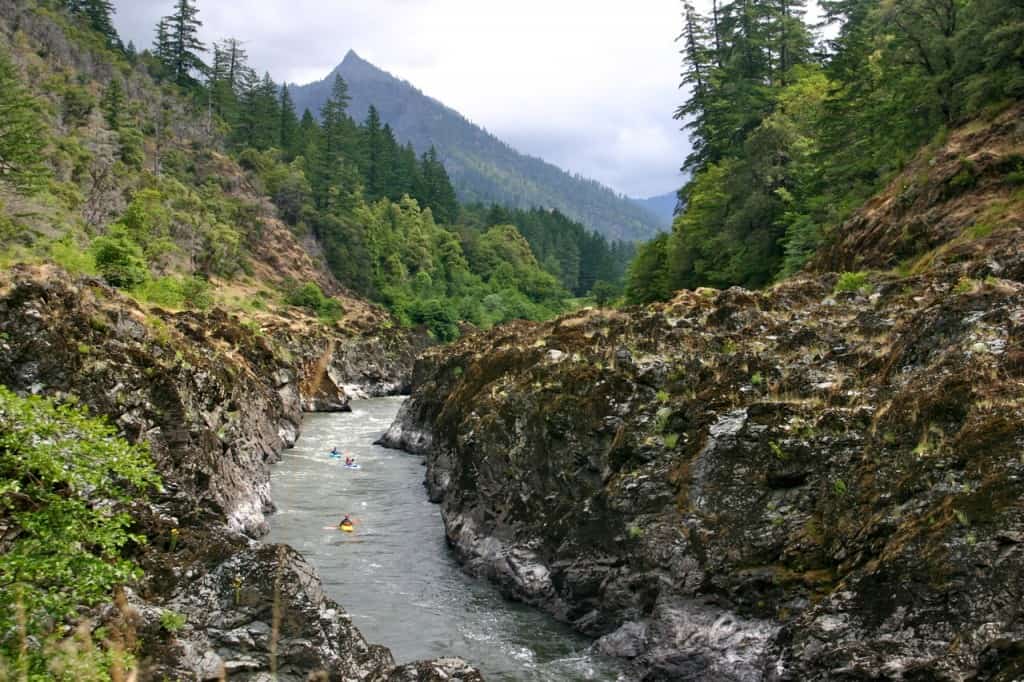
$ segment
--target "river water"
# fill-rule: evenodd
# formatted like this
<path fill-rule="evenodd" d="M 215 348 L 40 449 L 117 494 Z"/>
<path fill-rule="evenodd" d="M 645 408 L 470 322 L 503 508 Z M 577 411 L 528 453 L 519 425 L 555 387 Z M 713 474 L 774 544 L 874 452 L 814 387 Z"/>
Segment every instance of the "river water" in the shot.
<path fill-rule="evenodd" d="M 353 413 L 307 415 L 298 444 L 272 472 L 272 494 L 279 511 L 271 519 L 270 542 L 287 543 L 302 552 L 319 570 L 327 595 L 343 605 L 367 640 L 390 647 L 398 662 L 456 655 L 477 666 L 488 680 L 561 681 L 624 679 L 614 661 L 588 653 L 589 641 L 540 612 L 505 599 L 490 585 L 463 574 L 446 545 L 439 507 L 430 503 L 423 488 L 424 470 L 422 458 L 372 445 L 392 422 L 402 402 L 397 397 L 353 402 Z M 352 471 L 327 455 L 332 446 L 353 453 L 362 469 Z M 342 533 L 334 527 L 347 512 L 357 523 L 355 534 Z"/>

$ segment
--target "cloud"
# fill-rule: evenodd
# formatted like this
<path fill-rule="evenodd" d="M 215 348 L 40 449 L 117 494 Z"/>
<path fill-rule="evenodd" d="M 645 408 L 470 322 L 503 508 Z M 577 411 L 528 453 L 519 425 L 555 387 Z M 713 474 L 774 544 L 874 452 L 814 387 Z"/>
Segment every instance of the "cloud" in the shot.
<path fill-rule="evenodd" d="M 254 68 L 270 72 L 279 81 L 306 82 L 324 77 L 351 48 L 370 61 L 413 84 L 525 152 L 543 158 L 570 171 L 599 180 L 624 193 L 647 196 L 675 190 L 680 183 L 678 169 L 687 153 L 687 141 L 671 114 L 680 101 L 678 45 L 674 41 L 680 25 L 678 0 L 642 0 L 630 4 L 589 0 L 520 0 L 510 3 L 469 0 L 250 0 L 239 10 L 240 3 L 223 0 L 199 0 L 200 18 L 204 21 L 203 38 L 209 42 L 229 35 L 245 40 Z M 115 0 L 118 24 L 123 35 L 142 47 L 150 45 L 157 18 L 170 12 L 171 0 Z"/>

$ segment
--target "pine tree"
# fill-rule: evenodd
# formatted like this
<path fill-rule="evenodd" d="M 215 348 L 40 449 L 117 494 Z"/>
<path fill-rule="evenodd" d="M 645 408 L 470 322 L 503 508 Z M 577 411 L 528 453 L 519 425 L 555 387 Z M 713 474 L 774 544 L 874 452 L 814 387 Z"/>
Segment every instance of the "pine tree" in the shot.
<path fill-rule="evenodd" d="M 112 16 L 115 10 L 112 3 L 108 0 L 82 0 L 81 5 L 81 12 L 88 20 L 90 27 L 104 37 L 109 47 L 122 48 L 122 43 L 112 21 Z"/>
<path fill-rule="evenodd" d="M 23 87 L 17 71 L 4 53 L 0 51 L 0 92 L 4 93 L 0 101 L 0 183 L 5 183 L 23 191 L 30 191 L 38 187 L 46 172 L 42 155 L 42 151 L 45 146 L 42 127 L 36 103 Z"/>
<path fill-rule="evenodd" d="M 299 123 L 297 135 L 296 147 L 297 153 L 302 154 L 308 165 L 316 156 L 313 150 L 319 143 L 320 129 L 312 113 L 309 109 L 305 109 Z"/>
<path fill-rule="evenodd" d="M 365 191 L 368 199 L 374 201 L 386 195 L 384 184 L 383 147 L 382 127 L 380 117 L 376 108 L 372 104 L 369 108 L 367 119 L 362 129 L 362 141 L 361 168 L 365 181 Z"/>
<path fill-rule="evenodd" d="M 193 5 L 194 0 L 176 0 L 174 13 L 165 18 L 167 34 L 167 53 L 164 60 L 174 81 L 180 86 L 187 87 L 196 85 L 194 73 L 206 73 L 207 67 L 200 55 L 206 51 L 206 46 L 198 39 L 198 32 L 202 25 L 198 18 L 198 8 Z"/>
<path fill-rule="evenodd" d="M 124 89 L 119 78 L 113 77 L 110 81 L 104 93 L 101 103 L 101 107 L 106 121 L 111 130 L 119 130 L 121 126 L 121 122 L 125 101 Z"/>
<path fill-rule="evenodd" d="M 678 39 L 683 41 L 682 55 L 684 59 L 684 67 L 680 87 L 690 88 L 690 94 L 686 102 L 677 109 L 674 116 L 676 120 L 684 122 L 684 129 L 692 131 L 692 152 L 683 167 L 699 167 L 705 160 L 704 153 L 711 133 L 708 129 L 710 112 L 709 108 L 712 84 L 711 77 L 717 50 L 711 48 L 708 43 L 709 39 L 706 29 L 707 20 L 698 13 L 692 3 L 687 1 L 684 5 L 684 30 Z"/>
<path fill-rule="evenodd" d="M 298 153 L 299 131 L 299 120 L 287 84 L 281 87 L 279 106 L 280 116 L 278 143 L 288 159 L 294 158 Z"/>
<path fill-rule="evenodd" d="M 434 215 L 435 221 L 440 224 L 453 224 L 458 216 L 458 205 L 455 192 L 445 168 L 439 159 L 436 148 L 432 146 L 428 152 L 424 153 L 421 159 L 419 179 L 419 188 L 415 196 L 422 205 L 431 209 Z"/>
<path fill-rule="evenodd" d="M 312 181 L 316 203 L 321 208 L 328 208 L 332 191 L 351 184 L 350 170 L 345 168 L 346 162 L 346 151 L 350 151 L 355 125 L 347 114 L 347 109 L 350 99 L 346 82 L 340 75 L 336 75 L 331 95 L 321 109 L 321 131 L 317 157 Z"/>
<path fill-rule="evenodd" d="M 171 60 L 171 49 L 170 26 L 168 19 L 165 17 L 159 20 L 156 29 L 156 35 L 152 50 L 153 55 L 164 68 L 169 69 L 169 65 Z"/>

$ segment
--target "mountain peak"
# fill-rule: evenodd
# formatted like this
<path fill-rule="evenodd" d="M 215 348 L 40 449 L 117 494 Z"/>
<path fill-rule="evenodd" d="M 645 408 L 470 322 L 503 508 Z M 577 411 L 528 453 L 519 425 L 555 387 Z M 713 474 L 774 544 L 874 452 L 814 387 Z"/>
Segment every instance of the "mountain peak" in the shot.
<path fill-rule="evenodd" d="M 670 221 L 651 214 L 645 207 L 637 205 L 596 182 L 577 177 L 539 159 L 522 155 L 460 114 L 360 56 L 350 49 L 334 73 L 343 76 L 349 87 L 349 115 L 359 121 L 364 120 L 371 104 L 377 109 L 382 121 L 390 124 L 398 141 L 411 143 L 420 154 L 435 145 L 462 201 L 492 203 L 527 209 L 537 206 L 553 208 L 609 238 L 632 241 L 647 239 L 668 226 Z M 293 88 L 291 94 L 298 110 L 318 111 L 330 96 L 333 75 L 326 80 Z"/>

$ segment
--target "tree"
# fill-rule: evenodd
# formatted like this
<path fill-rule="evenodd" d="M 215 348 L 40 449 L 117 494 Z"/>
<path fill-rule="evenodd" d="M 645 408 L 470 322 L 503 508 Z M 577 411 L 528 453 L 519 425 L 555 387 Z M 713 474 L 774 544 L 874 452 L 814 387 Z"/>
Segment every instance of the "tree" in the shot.
<path fill-rule="evenodd" d="M 102 98 L 101 107 L 106 121 L 111 130 L 119 130 L 121 126 L 121 122 L 125 101 L 124 89 L 119 78 L 115 76 L 111 78 Z"/>
<path fill-rule="evenodd" d="M 280 111 L 278 143 L 281 149 L 289 159 L 293 158 L 298 154 L 299 124 L 294 105 L 287 84 L 281 87 L 278 111 Z"/>
<path fill-rule="evenodd" d="M 142 249 L 131 239 L 123 228 L 117 227 L 107 235 L 96 238 L 93 242 L 92 247 L 97 267 L 104 278 L 110 285 L 119 288 L 130 288 L 144 282 L 148 276 L 148 269 Z"/>
<path fill-rule="evenodd" d="M 668 235 L 662 235 L 654 240 L 639 247 L 637 255 L 629 269 L 626 291 L 627 300 L 633 304 L 642 304 L 667 300 L 671 294 L 667 274 L 667 257 Z"/>
<path fill-rule="evenodd" d="M 446 170 L 439 158 L 436 148 L 431 146 L 430 150 L 422 155 L 420 167 L 419 187 L 415 195 L 422 205 L 431 208 L 438 223 L 453 224 L 458 215 L 458 205 L 456 195 Z"/>
<path fill-rule="evenodd" d="M 159 20 L 155 30 L 156 34 L 152 50 L 153 55 L 161 65 L 165 69 L 169 70 L 169 66 L 171 62 L 172 54 L 170 28 L 170 23 L 167 16 Z"/>
<path fill-rule="evenodd" d="M 365 191 L 368 199 L 375 200 L 386 195 L 384 184 L 386 173 L 384 166 L 384 141 L 381 120 L 377 110 L 372 104 L 368 111 L 367 119 L 362 129 L 362 146 L 361 163 L 365 184 Z"/>
<path fill-rule="evenodd" d="M 46 173 L 42 152 L 45 146 L 43 128 L 35 100 L 25 91 L 15 68 L 4 53 L 0 50 L 0 90 L 4 95 L 0 102 L 0 182 L 7 183 L 22 191 L 30 191 L 38 188 Z"/>
<path fill-rule="evenodd" d="M 198 32 L 202 25 L 198 18 L 198 8 L 193 5 L 194 0 L 176 0 L 175 11 L 163 20 L 166 24 L 166 43 L 163 47 L 166 51 L 163 60 L 174 82 L 183 87 L 190 87 L 196 84 L 195 73 L 205 73 L 208 69 L 200 54 L 206 53 L 206 46 L 198 39 Z M 160 29 L 158 24 L 158 43 Z"/>
<path fill-rule="evenodd" d="M 69 11 L 84 18 L 90 28 L 103 36 L 108 46 L 123 50 L 120 38 L 113 24 L 112 17 L 115 10 L 110 0 L 65 0 L 64 4 Z"/>
<path fill-rule="evenodd" d="M 0 631 L 7 633 L 22 631 L 21 642 L 28 638 L 40 644 L 84 608 L 110 600 L 114 586 L 139 578 L 139 568 L 124 555 L 127 546 L 144 544 L 145 538 L 130 532 L 133 520 L 126 507 L 159 485 L 147 447 L 126 443 L 106 421 L 90 416 L 86 411 L 38 397 L 22 398 L 0 385 L 0 504 L 10 536 L 0 557 Z M 1 658 L 22 662 L 24 679 L 51 679 L 54 671 L 39 645 L 20 651 L 19 637 L 4 637 L 0 643 Z"/>
<path fill-rule="evenodd" d="M 347 110 L 350 99 L 346 82 L 340 75 L 336 75 L 331 95 L 321 109 L 321 128 L 317 156 L 313 164 L 312 183 L 317 206 L 322 209 L 328 208 L 330 204 L 337 202 L 344 193 L 353 190 L 352 174 L 354 169 L 348 167 L 352 157 L 345 152 L 352 152 L 354 147 L 352 143 L 357 131 L 354 123 L 348 115 Z"/>

